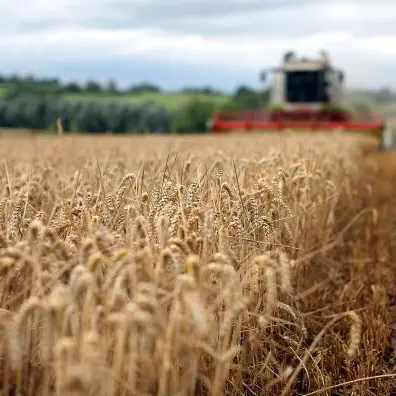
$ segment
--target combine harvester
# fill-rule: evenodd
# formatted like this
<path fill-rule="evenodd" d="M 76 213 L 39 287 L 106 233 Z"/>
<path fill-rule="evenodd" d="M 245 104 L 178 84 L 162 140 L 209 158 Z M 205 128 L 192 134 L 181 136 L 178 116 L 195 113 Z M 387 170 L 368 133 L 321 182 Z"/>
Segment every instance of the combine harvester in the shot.
<path fill-rule="evenodd" d="M 329 57 L 325 52 L 321 52 L 321 56 L 317 59 L 297 58 L 293 52 L 289 52 L 284 55 L 283 63 L 280 67 L 261 72 L 260 80 L 265 83 L 269 72 L 274 75 L 269 110 L 261 112 L 254 111 L 236 112 L 219 112 L 214 114 L 208 124 L 209 129 L 213 132 L 248 131 L 280 131 L 284 130 L 327 131 L 339 130 L 343 131 L 373 134 L 379 138 L 381 150 L 388 150 L 396 147 L 393 133 L 387 127 L 383 116 L 369 113 L 359 114 L 352 113 L 343 106 L 344 94 L 344 73 L 332 67 Z"/>

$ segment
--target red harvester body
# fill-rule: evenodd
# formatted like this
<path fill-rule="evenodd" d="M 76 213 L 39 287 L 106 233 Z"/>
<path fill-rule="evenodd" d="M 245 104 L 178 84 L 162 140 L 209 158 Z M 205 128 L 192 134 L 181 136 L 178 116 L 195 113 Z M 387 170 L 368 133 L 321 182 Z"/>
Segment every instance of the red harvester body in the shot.
<path fill-rule="evenodd" d="M 267 111 L 218 112 L 214 114 L 209 122 L 209 129 L 214 132 L 247 131 L 274 131 L 302 129 L 307 130 L 339 130 L 374 133 L 381 137 L 385 127 L 385 121 L 383 116 L 379 114 L 356 114 L 345 109 L 343 105 L 343 93 L 344 73 L 333 68 L 326 53 L 322 52 L 320 59 L 297 59 L 293 52 L 287 52 L 283 59 L 283 65 L 270 71 L 274 74 L 274 80 L 271 92 L 270 107 Z M 261 72 L 261 81 L 266 80 L 267 72 Z"/>

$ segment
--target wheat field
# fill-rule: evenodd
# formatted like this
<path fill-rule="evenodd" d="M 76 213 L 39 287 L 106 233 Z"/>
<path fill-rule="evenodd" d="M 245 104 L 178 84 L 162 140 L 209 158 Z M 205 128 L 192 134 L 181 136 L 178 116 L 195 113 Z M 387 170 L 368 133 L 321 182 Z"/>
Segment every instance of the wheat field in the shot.
<path fill-rule="evenodd" d="M 396 291 L 395 282 L 394 203 L 396 160 L 375 152 L 375 142 L 361 136 L 302 134 L 162 137 L 62 136 L 0 136 L 0 273 L 0 357 L 1 395 L 91 396 L 278 395 L 396 395 L 395 371 Z"/>

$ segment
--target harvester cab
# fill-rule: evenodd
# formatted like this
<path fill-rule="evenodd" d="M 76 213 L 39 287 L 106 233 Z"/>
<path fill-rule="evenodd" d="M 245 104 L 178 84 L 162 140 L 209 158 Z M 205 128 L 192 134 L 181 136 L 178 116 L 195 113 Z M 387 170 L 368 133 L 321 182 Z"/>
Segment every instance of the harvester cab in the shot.
<path fill-rule="evenodd" d="M 293 130 L 316 130 L 320 131 L 333 130 L 372 133 L 380 137 L 382 147 L 390 149 L 394 146 L 391 135 L 385 127 L 383 116 L 369 113 L 353 113 L 344 106 L 344 85 L 345 81 L 344 72 L 333 67 L 327 53 L 322 51 L 318 58 L 299 58 L 292 52 L 285 53 L 280 66 L 260 73 L 260 82 L 266 82 L 271 73 L 273 78 L 269 107 L 266 111 L 218 112 L 213 115 L 209 123 L 210 129 L 214 132 L 239 131 L 270 131 Z"/>
<path fill-rule="evenodd" d="M 266 71 L 260 72 L 260 81 L 265 82 L 269 73 L 272 72 L 274 80 L 270 98 L 271 110 L 283 110 L 287 115 L 299 117 L 305 113 L 314 113 L 315 115 L 326 108 L 335 110 L 342 105 L 343 95 L 343 85 L 344 77 L 343 72 L 332 68 L 326 54 L 322 54 L 322 58 L 315 59 L 301 58 L 296 58 L 292 52 L 289 52 L 284 55 L 282 66 Z"/>

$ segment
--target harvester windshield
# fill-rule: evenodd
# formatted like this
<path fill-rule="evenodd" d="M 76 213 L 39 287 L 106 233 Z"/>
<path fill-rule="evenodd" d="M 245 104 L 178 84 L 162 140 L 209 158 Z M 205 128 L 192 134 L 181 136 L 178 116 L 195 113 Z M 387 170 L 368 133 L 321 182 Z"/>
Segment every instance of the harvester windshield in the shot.
<path fill-rule="evenodd" d="M 285 74 L 285 85 L 286 100 L 290 103 L 327 103 L 329 100 L 327 92 L 326 75 L 325 70 L 310 70 L 308 71 L 287 71 Z"/>

